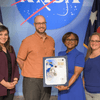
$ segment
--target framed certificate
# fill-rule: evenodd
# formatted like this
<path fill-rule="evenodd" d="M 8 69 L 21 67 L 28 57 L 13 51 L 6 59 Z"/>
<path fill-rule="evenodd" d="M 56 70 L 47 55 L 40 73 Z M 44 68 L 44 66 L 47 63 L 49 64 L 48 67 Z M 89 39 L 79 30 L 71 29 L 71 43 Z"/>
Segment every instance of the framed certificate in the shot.
<path fill-rule="evenodd" d="M 58 56 L 54 57 L 44 57 L 43 60 L 43 86 L 45 87 L 49 87 L 61 85 L 68 85 L 68 69 L 67 56 Z"/>

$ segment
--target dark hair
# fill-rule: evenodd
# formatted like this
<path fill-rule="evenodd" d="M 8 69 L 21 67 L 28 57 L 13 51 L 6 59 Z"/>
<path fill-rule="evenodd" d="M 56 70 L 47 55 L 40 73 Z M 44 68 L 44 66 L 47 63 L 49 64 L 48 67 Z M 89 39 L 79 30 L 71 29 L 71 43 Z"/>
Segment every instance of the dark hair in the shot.
<path fill-rule="evenodd" d="M 6 30 L 8 34 L 8 39 L 6 43 L 4 45 L 8 51 L 9 50 L 11 53 L 12 51 L 12 47 L 10 46 L 10 42 L 9 31 L 7 27 L 3 25 L 0 25 L 0 32 L 5 31 Z M 0 45 L 0 51 L 2 51 L 2 47 Z"/>
<path fill-rule="evenodd" d="M 63 35 L 62 40 L 63 43 L 65 44 L 66 39 L 71 36 L 72 33 L 77 41 L 77 43 L 76 47 L 78 45 L 79 39 L 78 35 L 72 32 L 67 32 L 67 33 Z"/>

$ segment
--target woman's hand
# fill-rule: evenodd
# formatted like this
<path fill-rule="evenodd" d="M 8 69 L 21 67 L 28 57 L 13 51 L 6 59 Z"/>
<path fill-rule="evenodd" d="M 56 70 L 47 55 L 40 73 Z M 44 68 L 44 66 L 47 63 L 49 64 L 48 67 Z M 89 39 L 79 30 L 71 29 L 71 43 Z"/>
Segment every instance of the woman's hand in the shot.
<path fill-rule="evenodd" d="M 18 83 L 18 78 L 14 78 L 12 83 L 15 85 Z"/>
<path fill-rule="evenodd" d="M 11 82 L 7 82 L 3 79 L 0 83 L 2 85 L 8 89 L 12 89 L 16 86 Z"/>
<path fill-rule="evenodd" d="M 12 89 L 16 86 L 13 84 L 11 83 L 13 82 L 9 83 L 11 82 L 6 82 L 5 87 L 8 89 Z"/>
<path fill-rule="evenodd" d="M 65 90 L 69 90 L 69 87 L 67 86 L 55 86 L 55 88 L 56 88 L 60 91 Z"/>
<path fill-rule="evenodd" d="M 12 84 L 13 82 L 14 86 L 19 82 L 17 81 L 13 81 Z"/>

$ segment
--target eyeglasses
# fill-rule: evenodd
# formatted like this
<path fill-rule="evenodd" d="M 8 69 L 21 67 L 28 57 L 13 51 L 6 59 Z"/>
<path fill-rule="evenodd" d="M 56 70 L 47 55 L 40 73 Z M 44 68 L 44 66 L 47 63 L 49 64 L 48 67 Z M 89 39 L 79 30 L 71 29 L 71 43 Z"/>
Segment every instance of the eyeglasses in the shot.
<path fill-rule="evenodd" d="M 70 42 L 69 41 L 73 42 L 78 39 L 66 39 L 66 42 Z"/>
<path fill-rule="evenodd" d="M 44 22 L 40 23 L 34 23 L 39 26 L 41 25 L 45 25 L 46 23 L 47 22 Z"/>
<path fill-rule="evenodd" d="M 97 43 L 100 42 L 99 40 L 95 40 L 95 41 L 94 40 L 90 40 L 90 42 L 95 42 Z"/>

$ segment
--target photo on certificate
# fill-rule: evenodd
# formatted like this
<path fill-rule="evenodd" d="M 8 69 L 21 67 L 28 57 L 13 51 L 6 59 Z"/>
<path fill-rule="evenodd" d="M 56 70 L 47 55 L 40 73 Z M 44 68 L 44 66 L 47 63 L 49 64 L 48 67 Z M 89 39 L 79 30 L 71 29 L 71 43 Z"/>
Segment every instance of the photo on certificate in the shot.
<path fill-rule="evenodd" d="M 53 57 L 44 57 L 43 60 L 43 86 L 45 87 L 49 87 L 61 85 L 68 85 L 68 67 L 67 56 L 57 56 Z"/>

